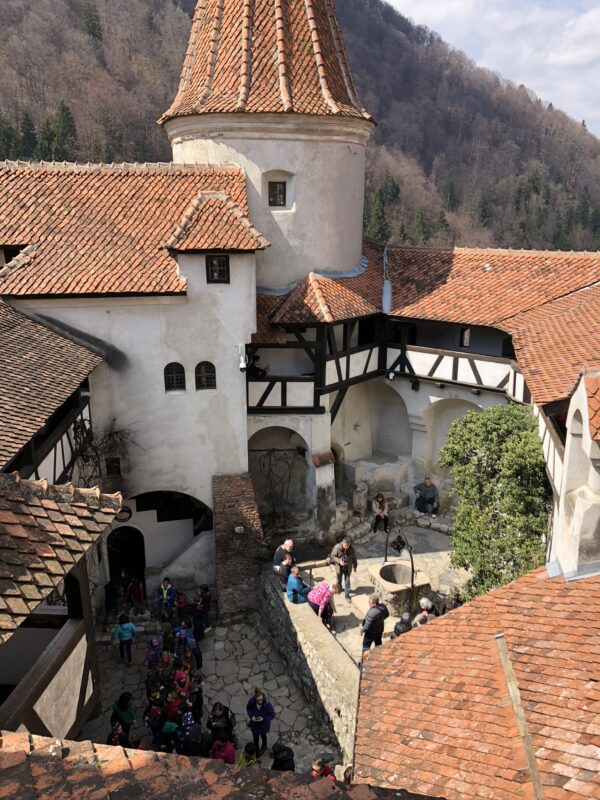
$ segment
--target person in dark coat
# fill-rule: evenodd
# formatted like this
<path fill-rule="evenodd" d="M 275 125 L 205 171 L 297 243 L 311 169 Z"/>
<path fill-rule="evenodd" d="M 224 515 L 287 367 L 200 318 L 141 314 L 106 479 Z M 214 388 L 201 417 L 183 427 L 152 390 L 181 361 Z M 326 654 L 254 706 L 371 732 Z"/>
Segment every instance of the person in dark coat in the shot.
<path fill-rule="evenodd" d="M 236 719 L 234 713 L 226 706 L 217 701 L 213 706 L 212 711 L 208 718 L 207 725 L 214 741 L 220 736 L 224 736 L 226 741 L 235 742 L 235 731 Z"/>
<path fill-rule="evenodd" d="M 260 755 L 267 750 L 267 735 L 270 730 L 271 721 L 275 718 L 275 712 L 273 707 L 262 690 L 256 688 L 253 695 L 249 700 L 247 704 L 246 711 L 249 721 L 249 725 L 253 738 L 256 754 Z M 259 739 L 262 739 L 262 744 L 259 748 Z"/>
<path fill-rule="evenodd" d="M 287 584 L 288 580 L 291 570 L 294 565 L 294 561 L 293 557 L 291 553 L 287 553 L 284 558 L 281 564 L 279 565 L 278 572 L 281 584 L 281 588 L 283 592 L 287 592 Z"/>
<path fill-rule="evenodd" d="M 280 743 L 276 743 L 271 750 L 270 755 L 273 760 L 271 767 L 271 770 L 280 771 L 295 771 L 294 751 L 291 748 Z"/>
<path fill-rule="evenodd" d="M 350 603 L 351 573 L 357 570 L 357 556 L 350 539 L 347 536 L 342 541 L 334 546 L 328 559 L 328 563 L 335 565 L 337 584 L 342 589 L 342 578 L 345 583 L 344 591 L 346 600 Z"/>
<path fill-rule="evenodd" d="M 369 598 L 369 609 L 362 624 L 360 630 L 363 635 L 363 643 L 362 648 L 363 652 L 371 649 L 372 644 L 379 646 L 381 645 L 385 619 L 389 616 L 389 612 L 387 608 L 379 599 L 378 595 L 371 595 Z"/>
<path fill-rule="evenodd" d="M 402 615 L 400 620 L 395 624 L 393 632 L 390 637 L 391 641 L 397 638 L 401 635 L 411 630 L 412 626 L 409 612 L 404 612 Z"/>
<path fill-rule="evenodd" d="M 288 553 L 291 554 L 293 549 L 294 544 L 292 539 L 287 539 L 283 544 L 278 547 L 276 551 L 274 556 L 273 563 L 274 568 L 279 568 L 285 557 Z M 292 555 L 293 565 L 296 563 Z"/>

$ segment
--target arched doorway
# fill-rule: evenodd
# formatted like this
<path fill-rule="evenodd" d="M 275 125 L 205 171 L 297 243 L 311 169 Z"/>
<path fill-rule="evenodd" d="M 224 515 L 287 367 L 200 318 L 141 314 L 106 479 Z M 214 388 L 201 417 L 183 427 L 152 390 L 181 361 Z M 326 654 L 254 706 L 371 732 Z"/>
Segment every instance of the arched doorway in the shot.
<path fill-rule="evenodd" d="M 288 428 L 276 426 L 271 426 L 257 432 L 249 439 L 249 467 L 260 512 L 263 517 L 274 522 L 288 518 L 291 514 L 308 512 L 309 502 L 307 495 L 308 449 L 306 441 L 296 432 Z"/>
<path fill-rule="evenodd" d="M 108 537 L 107 543 L 109 571 L 111 580 L 119 582 L 122 570 L 126 570 L 129 576 L 137 578 L 145 585 L 145 576 L 146 562 L 144 538 L 142 533 L 136 528 L 129 526 L 122 526 L 112 530 Z"/>

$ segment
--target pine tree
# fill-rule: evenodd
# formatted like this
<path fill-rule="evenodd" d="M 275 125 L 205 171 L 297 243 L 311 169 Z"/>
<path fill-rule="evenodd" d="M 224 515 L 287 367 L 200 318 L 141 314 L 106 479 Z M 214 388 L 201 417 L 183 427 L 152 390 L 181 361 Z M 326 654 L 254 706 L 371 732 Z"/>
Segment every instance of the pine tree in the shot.
<path fill-rule="evenodd" d="M 431 225 L 425 208 L 420 207 L 417 212 L 412 228 L 412 239 L 416 245 L 426 245 L 431 237 Z"/>
<path fill-rule="evenodd" d="M 385 211 L 385 206 L 379 191 L 378 191 L 371 206 L 368 223 L 366 229 L 366 235 L 375 240 L 381 242 L 387 242 L 389 235 L 389 228 L 387 222 Z"/>
<path fill-rule="evenodd" d="M 379 185 L 378 192 L 385 207 L 386 206 L 397 201 L 400 195 L 400 189 L 396 181 L 388 171 L 386 171 Z"/>
<path fill-rule="evenodd" d="M 449 179 L 444 185 L 442 193 L 445 204 L 446 210 L 451 212 L 455 210 L 458 204 L 458 200 L 455 187 L 453 180 Z"/>
<path fill-rule="evenodd" d="M 50 116 L 43 124 L 40 131 L 35 151 L 35 156 L 37 160 L 44 161 L 51 161 L 53 156 L 54 130 L 52 120 Z"/>
<path fill-rule="evenodd" d="M 27 159 L 33 158 L 36 152 L 37 144 L 37 134 L 34 122 L 30 115 L 26 112 L 23 116 L 20 127 L 20 156 Z"/>
<path fill-rule="evenodd" d="M 443 209 L 441 209 L 434 225 L 434 231 L 437 233 L 441 233 L 446 234 L 450 232 L 450 225 Z"/>
<path fill-rule="evenodd" d="M 485 227 L 489 227 L 492 221 L 492 208 L 488 198 L 483 194 L 481 194 L 477 207 L 477 220 L 479 224 Z"/>
<path fill-rule="evenodd" d="M 18 136 L 16 130 L 6 118 L 0 115 L 0 159 L 13 159 L 18 157 L 19 143 Z"/>
<path fill-rule="evenodd" d="M 75 122 L 70 108 L 63 102 L 61 102 L 57 111 L 53 118 L 52 124 L 54 135 L 52 150 L 52 159 L 55 161 L 69 161 L 75 159 L 76 139 L 76 131 Z"/>
<path fill-rule="evenodd" d="M 404 245 L 409 245 L 413 243 L 409 230 L 404 219 L 400 223 L 397 234 L 397 240 L 399 244 Z"/>
<path fill-rule="evenodd" d="M 82 21 L 84 29 L 89 36 L 97 42 L 101 42 L 103 38 L 103 33 L 101 21 L 97 6 L 95 0 L 85 0 L 82 9 Z"/>

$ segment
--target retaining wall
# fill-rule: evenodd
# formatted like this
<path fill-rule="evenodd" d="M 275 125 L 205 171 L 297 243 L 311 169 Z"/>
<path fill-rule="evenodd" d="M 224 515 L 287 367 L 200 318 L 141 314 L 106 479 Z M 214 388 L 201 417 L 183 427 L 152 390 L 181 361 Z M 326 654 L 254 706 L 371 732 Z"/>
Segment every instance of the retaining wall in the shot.
<path fill-rule="evenodd" d="M 359 683 L 359 668 L 307 604 L 298 605 L 290 604 L 281 590 L 277 578 L 269 567 L 263 571 L 260 588 L 260 613 L 279 652 L 290 673 L 301 686 L 307 700 L 316 714 L 321 716 L 321 721 L 331 726 L 342 751 L 345 763 L 350 763 L 352 759 Z"/>

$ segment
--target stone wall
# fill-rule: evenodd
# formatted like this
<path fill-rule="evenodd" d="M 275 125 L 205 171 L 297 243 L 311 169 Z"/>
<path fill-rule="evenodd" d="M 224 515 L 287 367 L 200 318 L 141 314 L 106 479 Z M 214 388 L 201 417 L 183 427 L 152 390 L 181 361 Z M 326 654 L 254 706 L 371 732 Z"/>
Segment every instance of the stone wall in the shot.
<path fill-rule="evenodd" d="M 259 586 L 263 550 L 265 545 L 262 526 L 250 475 L 245 473 L 237 475 L 216 475 L 213 479 L 213 508 L 217 597 L 219 612 L 223 617 L 256 609 L 258 604 Z M 243 526 L 243 533 L 234 533 L 235 526 Z"/>
<path fill-rule="evenodd" d="M 264 622 L 288 669 L 302 689 L 308 702 L 315 713 L 319 714 L 323 723 L 332 726 L 346 764 L 352 760 L 359 681 L 359 670 L 357 665 L 322 623 L 307 604 L 295 605 L 288 603 L 280 589 L 278 580 L 269 567 L 263 570 L 260 591 L 260 611 Z"/>

